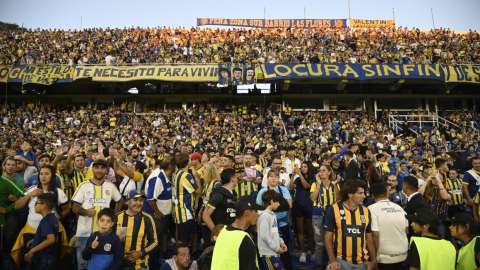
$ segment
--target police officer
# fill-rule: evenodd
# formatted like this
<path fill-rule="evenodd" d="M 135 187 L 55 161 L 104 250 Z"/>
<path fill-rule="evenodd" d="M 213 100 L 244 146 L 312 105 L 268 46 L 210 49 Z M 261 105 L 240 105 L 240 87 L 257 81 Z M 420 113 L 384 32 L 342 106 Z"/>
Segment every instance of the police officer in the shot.
<path fill-rule="evenodd" d="M 236 217 L 234 204 L 237 198 L 236 192 L 234 190 L 237 184 L 237 179 L 236 174 L 234 169 L 224 169 L 221 174 L 221 178 L 223 186 L 218 187 L 213 190 L 210 196 L 209 202 L 206 206 L 202 216 L 204 222 L 211 231 L 218 224 L 230 225 L 234 222 Z"/>

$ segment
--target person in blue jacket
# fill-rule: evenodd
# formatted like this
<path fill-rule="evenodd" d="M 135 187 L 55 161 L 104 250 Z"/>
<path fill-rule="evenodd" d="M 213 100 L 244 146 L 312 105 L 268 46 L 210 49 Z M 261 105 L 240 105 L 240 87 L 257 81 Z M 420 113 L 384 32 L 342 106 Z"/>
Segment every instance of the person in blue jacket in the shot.
<path fill-rule="evenodd" d="M 92 233 L 88 239 L 85 248 L 82 253 L 83 260 L 88 260 L 88 270 L 115 270 L 119 269 L 123 261 L 123 246 L 119 236 L 116 235 L 112 229 L 114 225 L 115 215 L 115 211 L 109 208 L 103 208 L 98 214 L 98 218 L 97 223 L 99 231 Z"/>

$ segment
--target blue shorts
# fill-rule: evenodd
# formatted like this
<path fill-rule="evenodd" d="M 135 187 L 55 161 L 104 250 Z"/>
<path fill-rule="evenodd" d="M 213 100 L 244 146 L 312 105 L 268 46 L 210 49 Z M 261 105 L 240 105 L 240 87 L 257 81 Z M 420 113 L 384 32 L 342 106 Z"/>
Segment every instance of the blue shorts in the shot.
<path fill-rule="evenodd" d="M 195 220 L 191 219 L 186 222 L 178 224 L 177 225 L 178 241 L 185 243 L 189 243 L 194 233 L 196 233 L 195 230 Z"/>
<path fill-rule="evenodd" d="M 261 260 L 263 263 L 265 269 L 268 270 L 282 270 L 284 269 L 279 255 L 275 256 L 265 256 L 261 255 Z"/>

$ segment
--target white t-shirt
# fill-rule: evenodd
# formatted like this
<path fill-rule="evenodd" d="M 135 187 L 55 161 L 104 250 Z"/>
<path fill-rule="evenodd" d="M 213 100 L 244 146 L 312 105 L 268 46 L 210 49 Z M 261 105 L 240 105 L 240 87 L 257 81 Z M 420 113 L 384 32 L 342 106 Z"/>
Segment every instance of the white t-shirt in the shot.
<path fill-rule="evenodd" d="M 116 186 L 112 182 L 105 181 L 100 185 L 96 185 L 90 180 L 82 183 L 77 189 L 71 201 L 74 203 L 80 204 L 83 209 L 89 209 L 94 206 L 97 213 L 104 208 L 109 208 L 111 200 L 113 200 L 118 203 L 122 198 L 122 197 Z M 76 237 L 89 237 L 94 232 L 98 231 L 98 225 L 93 221 L 97 220 L 97 215 L 91 217 L 79 215 L 78 219 Z"/>
<path fill-rule="evenodd" d="M 380 150 L 384 148 L 384 145 L 382 143 L 378 142 L 376 146 L 377 146 L 379 154 L 380 153 L 382 153 L 382 150 Z"/>
<path fill-rule="evenodd" d="M 281 172 L 280 175 L 279 180 L 280 186 L 284 186 L 288 189 L 289 189 L 290 183 L 290 178 L 288 174 Z M 268 167 L 264 170 L 264 176 L 262 182 L 262 188 L 264 188 L 268 186 L 268 173 L 271 169 L 272 168 Z"/>
<path fill-rule="evenodd" d="M 123 194 L 121 195 L 126 197 L 131 190 L 140 190 L 143 185 L 144 179 L 143 177 L 142 180 L 138 182 L 135 182 L 134 179 L 131 179 L 127 176 L 125 176 L 121 183 L 119 187 L 119 191 Z"/>
<path fill-rule="evenodd" d="M 379 247 L 377 253 L 377 259 L 379 263 L 390 264 L 405 261 L 407 257 L 409 244 L 405 230 L 408 226 L 408 222 L 405 216 L 406 214 L 402 207 L 388 200 L 381 200 L 368 207 L 371 213 L 372 217 L 371 230 L 379 232 Z"/>
<path fill-rule="evenodd" d="M 35 212 L 35 204 L 37 200 L 37 196 L 32 196 L 28 202 L 28 204 L 29 212 L 27 221 L 32 228 L 36 230 L 37 229 L 40 222 L 43 218 L 42 215 Z M 62 190 L 57 188 L 59 205 L 62 206 L 68 204 L 68 199 L 66 195 Z M 30 187 L 25 191 L 24 196 L 32 192 L 36 189 L 37 189 L 37 185 L 34 185 Z M 52 213 L 56 215 L 57 214 L 58 214 L 55 209 L 52 209 Z M 53 194 L 55 192 L 51 191 L 45 191 L 45 193 L 49 193 Z"/>
<path fill-rule="evenodd" d="M 295 167 L 296 164 L 298 168 L 301 168 L 301 164 L 300 160 L 295 158 L 295 159 L 292 165 L 292 160 L 289 158 L 288 158 L 284 160 L 284 165 L 286 172 L 288 175 L 292 174 L 293 171 Z"/>

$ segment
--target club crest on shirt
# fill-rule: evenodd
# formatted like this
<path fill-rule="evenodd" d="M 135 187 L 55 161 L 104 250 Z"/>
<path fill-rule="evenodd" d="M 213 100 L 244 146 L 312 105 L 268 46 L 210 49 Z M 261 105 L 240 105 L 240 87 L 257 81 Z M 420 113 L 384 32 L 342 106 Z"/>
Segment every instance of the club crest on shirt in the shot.
<path fill-rule="evenodd" d="M 339 211 L 341 215 L 344 215 L 345 214 L 344 210 L 341 210 Z"/>
<path fill-rule="evenodd" d="M 362 215 L 361 214 L 360 219 L 362 223 L 366 223 L 366 219 L 364 215 Z"/>
<path fill-rule="evenodd" d="M 109 243 L 105 244 L 104 249 L 106 251 L 110 251 L 111 249 L 111 244 L 107 244 Z"/>
<path fill-rule="evenodd" d="M 246 184 L 244 187 L 245 192 L 246 191 L 248 191 L 248 186 Z"/>
<path fill-rule="evenodd" d="M 105 191 L 106 195 L 110 195 L 110 190 L 107 190 Z"/>

